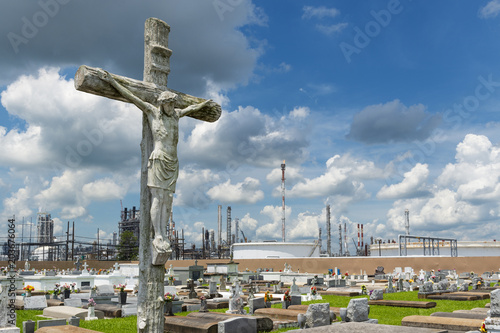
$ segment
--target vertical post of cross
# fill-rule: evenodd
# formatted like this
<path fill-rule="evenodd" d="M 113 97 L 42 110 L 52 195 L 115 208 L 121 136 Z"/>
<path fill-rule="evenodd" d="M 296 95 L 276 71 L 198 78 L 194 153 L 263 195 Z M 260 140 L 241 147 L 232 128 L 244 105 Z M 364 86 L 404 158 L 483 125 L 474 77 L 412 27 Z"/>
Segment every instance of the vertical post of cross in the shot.
<path fill-rule="evenodd" d="M 141 224 L 139 256 L 139 269 L 138 314 L 137 327 L 139 333 L 150 332 L 164 332 L 164 311 L 163 302 L 165 265 L 152 265 L 152 254 L 151 241 L 154 236 L 154 230 L 152 226 L 150 213 L 151 205 L 151 194 L 147 185 L 148 179 L 147 164 L 153 148 L 153 139 L 151 129 L 146 115 L 143 115 L 143 139 L 141 143 L 142 164 L 141 169 Z M 172 52 L 168 47 L 168 35 L 171 28 L 164 22 L 155 18 L 148 18 L 145 23 L 144 42 L 144 67 L 143 80 L 155 84 L 161 89 L 166 89 L 168 77 L 170 70 L 169 59 Z"/>

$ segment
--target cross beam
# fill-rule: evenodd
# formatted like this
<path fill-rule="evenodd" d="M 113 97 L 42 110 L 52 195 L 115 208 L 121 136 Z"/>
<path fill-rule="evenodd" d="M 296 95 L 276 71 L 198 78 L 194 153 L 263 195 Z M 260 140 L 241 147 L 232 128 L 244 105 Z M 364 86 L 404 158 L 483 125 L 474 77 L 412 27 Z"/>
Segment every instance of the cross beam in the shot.
<path fill-rule="evenodd" d="M 175 108 L 184 108 L 190 105 L 197 104 L 205 101 L 205 99 L 200 98 L 171 89 L 165 87 L 159 86 L 154 83 L 137 80 L 114 74 L 112 74 L 113 78 L 122 84 L 126 88 L 136 95 L 141 96 L 141 99 L 152 104 L 155 103 L 159 95 L 165 91 L 171 91 L 179 96 Z M 108 98 L 128 103 L 131 102 L 124 97 L 113 87 L 108 83 L 99 78 L 99 72 L 102 72 L 102 69 L 81 65 L 75 74 L 74 85 L 76 90 Z M 221 112 L 221 106 L 214 102 L 211 102 L 199 111 L 190 114 L 187 116 L 197 119 L 209 122 L 214 122 L 219 119 Z"/>

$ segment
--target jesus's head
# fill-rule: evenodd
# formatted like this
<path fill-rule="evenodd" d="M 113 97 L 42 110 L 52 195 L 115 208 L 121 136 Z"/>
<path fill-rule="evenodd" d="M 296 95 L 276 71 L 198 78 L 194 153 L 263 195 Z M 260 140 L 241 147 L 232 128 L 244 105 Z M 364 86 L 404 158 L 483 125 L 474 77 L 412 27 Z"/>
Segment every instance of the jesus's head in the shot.
<path fill-rule="evenodd" d="M 178 97 L 178 95 L 170 91 L 163 91 L 158 97 L 158 99 L 157 99 L 160 104 L 172 103 L 177 101 Z"/>
<path fill-rule="evenodd" d="M 178 95 L 172 92 L 168 91 L 163 91 L 158 97 L 158 102 L 162 107 L 162 108 L 170 117 L 169 113 L 173 112 L 175 103 L 178 99 Z"/>

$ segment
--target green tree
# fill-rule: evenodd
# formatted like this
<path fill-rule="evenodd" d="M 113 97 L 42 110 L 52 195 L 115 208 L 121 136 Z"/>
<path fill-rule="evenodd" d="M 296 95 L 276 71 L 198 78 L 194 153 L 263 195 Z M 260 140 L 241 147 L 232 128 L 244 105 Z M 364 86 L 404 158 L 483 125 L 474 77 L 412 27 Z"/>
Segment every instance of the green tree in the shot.
<path fill-rule="evenodd" d="M 120 237 L 120 241 L 118 247 L 118 260 L 123 261 L 132 261 L 138 259 L 139 245 L 137 237 L 133 233 L 132 231 L 124 231 Z"/>

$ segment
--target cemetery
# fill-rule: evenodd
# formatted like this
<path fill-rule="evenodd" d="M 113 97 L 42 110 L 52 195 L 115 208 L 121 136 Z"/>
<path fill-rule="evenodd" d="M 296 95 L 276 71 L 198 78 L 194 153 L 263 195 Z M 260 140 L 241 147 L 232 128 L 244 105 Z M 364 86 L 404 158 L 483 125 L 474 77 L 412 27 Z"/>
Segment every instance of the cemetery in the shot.
<path fill-rule="evenodd" d="M 500 292 L 498 272 L 485 272 L 479 275 L 472 272 L 459 272 L 448 269 L 426 270 L 409 267 L 395 267 L 392 271 L 380 266 L 373 272 L 348 273 L 339 267 L 333 267 L 325 273 L 295 271 L 288 263 L 282 271 L 266 268 L 258 268 L 253 271 L 240 269 L 241 263 L 221 261 L 208 265 L 198 261 L 179 267 L 173 262 L 164 268 L 162 311 L 165 332 L 224 332 L 245 327 L 246 332 L 279 332 L 291 330 L 317 332 L 357 332 L 372 331 L 399 332 L 411 327 L 412 332 L 466 332 L 479 331 L 482 326 L 489 327 L 488 332 L 494 332 L 500 320 Z M 33 267 L 10 272 L 4 269 L 0 281 L 2 286 L 1 301 L 2 312 L 7 314 L 9 301 L 8 291 L 11 277 L 16 281 L 15 304 L 18 327 L 10 327 L 4 322 L 2 328 L 27 332 L 42 332 L 51 326 L 55 332 L 68 324 L 90 332 L 137 332 L 138 290 L 141 283 L 138 263 L 116 263 L 105 269 L 95 269 L 84 262 L 81 267 L 70 269 L 39 270 Z"/>

